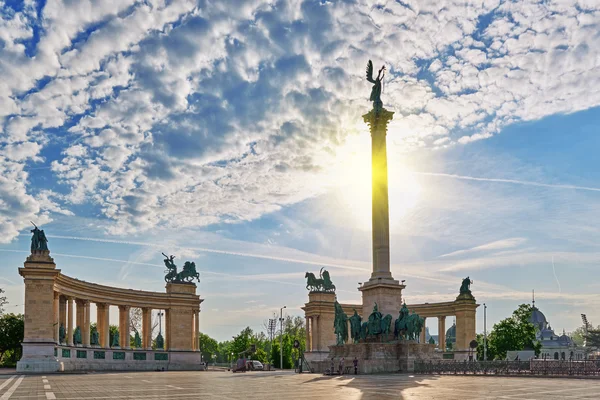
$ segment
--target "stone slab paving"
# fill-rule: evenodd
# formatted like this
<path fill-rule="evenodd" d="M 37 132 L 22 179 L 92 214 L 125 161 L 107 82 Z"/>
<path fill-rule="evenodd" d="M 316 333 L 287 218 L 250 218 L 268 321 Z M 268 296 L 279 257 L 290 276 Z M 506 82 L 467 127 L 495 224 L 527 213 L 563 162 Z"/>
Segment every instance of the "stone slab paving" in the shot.
<path fill-rule="evenodd" d="M 275 399 L 312 400 L 321 399 L 368 400 L 407 399 L 417 400 L 432 399 L 455 400 L 486 399 L 521 400 L 578 399 L 600 399 L 600 380 L 553 378 L 528 378 L 449 376 L 438 376 L 384 375 L 328 377 L 315 374 L 300 375 L 286 372 L 255 372 L 251 373 L 209 372 L 161 372 L 43 375 L 0 375 L 0 400 L 103 399 L 146 399 L 150 400 L 219 399 Z"/>

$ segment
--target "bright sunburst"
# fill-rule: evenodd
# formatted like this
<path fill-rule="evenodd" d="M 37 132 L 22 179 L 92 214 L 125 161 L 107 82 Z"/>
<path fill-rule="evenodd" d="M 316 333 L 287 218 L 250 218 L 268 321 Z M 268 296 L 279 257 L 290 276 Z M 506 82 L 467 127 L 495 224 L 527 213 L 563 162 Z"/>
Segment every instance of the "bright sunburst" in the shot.
<path fill-rule="evenodd" d="M 340 209 L 335 211 L 335 215 L 343 221 L 352 221 L 350 224 L 358 229 L 365 230 L 371 230 L 371 149 L 370 136 L 366 135 L 348 137 L 347 143 L 338 150 L 336 157 L 337 162 L 331 171 L 330 179 L 335 188 Z M 413 174 L 404 167 L 400 161 L 388 159 L 388 182 L 390 213 L 390 223 L 391 229 L 417 204 L 421 191 L 419 183 Z"/>

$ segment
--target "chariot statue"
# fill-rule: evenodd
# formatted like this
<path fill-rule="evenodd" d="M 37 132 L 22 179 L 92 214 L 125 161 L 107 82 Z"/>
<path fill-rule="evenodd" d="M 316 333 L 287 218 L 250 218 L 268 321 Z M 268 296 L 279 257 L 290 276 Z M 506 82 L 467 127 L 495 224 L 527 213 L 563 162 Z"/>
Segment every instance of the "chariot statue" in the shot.
<path fill-rule="evenodd" d="M 322 267 L 319 274 L 321 278 L 316 278 L 312 272 L 306 272 L 305 277 L 307 281 L 306 289 L 311 291 L 320 292 L 335 292 L 336 287 L 332 282 L 330 278 L 329 272 Z"/>
<path fill-rule="evenodd" d="M 164 263 L 167 268 L 165 277 L 165 282 L 170 283 L 191 283 L 195 278 L 199 283 L 199 274 L 196 270 L 195 263 L 187 261 L 184 263 L 183 270 L 179 272 L 177 271 L 177 267 L 173 261 L 175 257 L 174 255 L 168 256 L 164 253 L 161 253 L 165 256 Z"/>

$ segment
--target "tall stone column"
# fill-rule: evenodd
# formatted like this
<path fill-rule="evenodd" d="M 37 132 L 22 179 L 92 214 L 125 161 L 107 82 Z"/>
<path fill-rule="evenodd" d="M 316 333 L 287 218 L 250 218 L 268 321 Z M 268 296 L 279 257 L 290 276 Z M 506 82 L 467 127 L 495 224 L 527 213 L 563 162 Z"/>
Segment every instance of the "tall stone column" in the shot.
<path fill-rule="evenodd" d="M 90 345 L 90 303 L 87 299 L 82 302 L 84 315 L 83 321 L 82 334 L 82 342 L 84 346 L 89 347 Z"/>
<path fill-rule="evenodd" d="M 439 348 L 445 351 L 446 347 L 446 330 L 445 326 L 446 316 L 441 316 L 439 317 L 438 318 L 438 336 Z"/>
<path fill-rule="evenodd" d="M 171 320 L 170 318 L 171 314 L 170 309 L 165 309 L 164 314 L 165 312 L 164 318 L 165 316 L 165 338 L 164 336 L 165 344 L 165 350 L 170 350 L 171 348 Z"/>
<path fill-rule="evenodd" d="M 68 297 L 67 300 L 67 323 L 68 327 L 67 332 L 67 343 L 69 346 L 73 346 L 73 333 L 74 329 L 73 327 L 74 309 L 73 311 L 74 306 L 73 301 L 74 301 L 72 297 Z"/>
<path fill-rule="evenodd" d="M 59 343 L 59 339 L 60 319 L 60 295 L 58 292 L 54 292 L 53 314 L 54 318 L 54 339 L 57 344 Z"/>
<path fill-rule="evenodd" d="M 150 349 L 152 345 L 151 330 L 151 308 L 142 308 L 142 347 L 146 349 Z"/>
<path fill-rule="evenodd" d="M 130 306 L 119 306 L 119 323 L 120 345 L 121 348 L 130 348 Z"/>
<path fill-rule="evenodd" d="M 405 287 L 392 277 L 390 266 L 389 233 L 389 208 L 388 187 L 387 154 L 386 138 L 387 134 L 387 124 L 392 120 L 394 113 L 383 108 L 373 109 L 362 117 L 369 126 L 372 139 L 372 253 L 373 261 L 371 278 L 358 289 L 362 292 L 363 302 L 362 316 L 367 316 L 371 314 L 376 303 L 379 311 L 384 315 L 388 314 L 397 315 L 402 305 L 401 291 Z"/>
<path fill-rule="evenodd" d="M 456 326 L 456 349 L 465 351 L 469 349 L 470 342 L 476 338 L 476 309 L 479 305 L 476 302 L 475 298 L 472 295 L 462 294 L 457 297 L 455 304 Z"/>
<path fill-rule="evenodd" d="M 103 330 L 101 334 L 104 338 L 105 347 L 109 349 L 111 345 L 110 340 L 110 304 L 106 304 L 105 307 L 103 326 Z"/>
<path fill-rule="evenodd" d="M 320 351 L 320 333 L 319 320 L 319 316 L 314 316 L 316 317 L 313 317 L 314 328 L 313 337 L 313 346 L 314 346 L 313 350 Z"/>
<path fill-rule="evenodd" d="M 420 334 L 420 343 L 426 343 L 426 317 L 423 317 L 423 326 L 422 330 Z"/>

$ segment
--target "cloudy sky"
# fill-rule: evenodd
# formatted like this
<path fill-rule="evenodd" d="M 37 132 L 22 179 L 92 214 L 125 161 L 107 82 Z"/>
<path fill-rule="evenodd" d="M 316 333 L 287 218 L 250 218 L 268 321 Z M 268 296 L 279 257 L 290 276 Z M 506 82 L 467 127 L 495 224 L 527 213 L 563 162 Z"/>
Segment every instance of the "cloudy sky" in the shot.
<path fill-rule="evenodd" d="M 558 332 L 580 326 L 580 313 L 587 313 L 591 323 L 600 324 L 600 187 L 597 154 L 600 143 L 600 4 L 595 0 L 543 0 L 267 1 L 255 0 L 37 1 L 0 1 L 0 285 L 7 290 L 12 311 L 22 311 L 23 285 L 17 269 L 28 254 L 30 220 L 45 228 L 53 256 L 63 273 L 89 281 L 137 289 L 164 290 L 162 252 L 177 255 L 176 261 L 193 260 L 201 271 L 202 330 L 224 340 L 248 325 L 257 329 L 283 305 L 295 316 L 307 299 L 303 273 L 328 267 L 342 302 L 360 302 L 357 284 L 369 278 L 370 264 L 370 136 L 360 116 L 369 109 L 370 86 L 364 79 L 366 61 L 388 66 L 383 96 L 385 107 L 395 112 L 388 134 L 393 276 L 406 281 L 405 297 L 409 303 L 453 300 L 464 276 L 471 276 L 478 302 L 487 302 L 490 326 L 529 299 L 534 288 L 538 304 Z M 478 330 L 483 330 L 483 314 L 478 313 Z M 427 321 L 433 334 L 437 324 Z"/>

